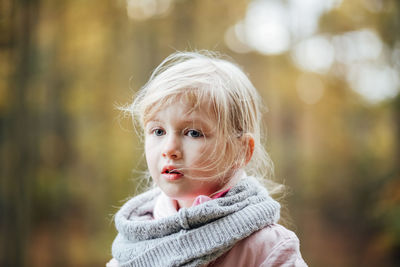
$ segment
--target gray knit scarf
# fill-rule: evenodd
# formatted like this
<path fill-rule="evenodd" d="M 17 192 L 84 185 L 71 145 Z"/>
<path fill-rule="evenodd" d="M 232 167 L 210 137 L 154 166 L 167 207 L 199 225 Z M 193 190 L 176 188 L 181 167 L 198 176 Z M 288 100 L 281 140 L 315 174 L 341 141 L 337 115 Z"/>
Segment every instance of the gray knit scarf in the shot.
<path fill-rule="evenodd" d="M 176 214 L 157 220 L 153 219 L 152 214 L 155 202 L 161 191 L 157 187 L 129 200 L 117 213 L 115 219 L 116 227 L 119 233 L 113 243 L 112 248 L 113 257 L 118 261 L 121 267 L 136 266 L 140 267 L 192 266 L 202 266 L 214 260 L 233 247 L 235 243 L 247 237 L 256 231 L 278 221 L 280 207 L 279 203 L 272 199 L 265 188 L 254 178 L 248 177 L 241 179 L 224 197 L 211 200 L 196 206 L 188 208 L 181 208 Z"/>

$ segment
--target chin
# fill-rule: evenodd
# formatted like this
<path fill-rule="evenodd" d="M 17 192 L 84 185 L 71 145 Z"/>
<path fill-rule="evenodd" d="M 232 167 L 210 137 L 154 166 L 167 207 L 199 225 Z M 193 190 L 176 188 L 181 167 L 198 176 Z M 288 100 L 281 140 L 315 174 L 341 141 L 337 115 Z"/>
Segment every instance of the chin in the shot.
<path fill-rule="evenodd" d="M 161 188 L 161 189 L 169 198 L 177 200 L 182 201 L 193 199 L 196 197 L 191 194 L 189 194 L 185 192 L 181 192 L 178 190 L 170 190 Z"/>

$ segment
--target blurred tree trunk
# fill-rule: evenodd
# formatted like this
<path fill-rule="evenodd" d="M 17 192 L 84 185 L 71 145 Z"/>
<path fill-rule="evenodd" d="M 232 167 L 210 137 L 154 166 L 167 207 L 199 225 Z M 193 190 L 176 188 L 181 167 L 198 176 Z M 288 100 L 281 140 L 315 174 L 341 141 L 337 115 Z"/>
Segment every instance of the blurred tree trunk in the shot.
<path fill-rule="evenodd" d="M 7 84 L 9 91 L 7 109 L 2 115 L 1 122 L 1 160 L 2 164 L 1 171 L 1 194 L 0 199 L 2 250 L 1 248 L 0 266 L 26 266 L 26 251 L 30 230 L 30 215 L 31 205 L 30 200 L 31 194 L 32 174 L 36 164 L 34 154 L 37 148 L 35 124 L 28 106 L 29 99 L 27 97 L 32 76 L 35 66 L 34 49 L 34 38 L 37 27 L 39 0 L 26 1 L 8 1 L 7 5 L 10 13 L 7 18 L 5 31 L 9 31 L 6 38 L 2 39 L 4 47 L 7 52 L 8 62 L 4 64 L 6 68 L 10 68 Z"/>
<path fill-rule="evenodd" d="M 400 171 L 400 94 L 398 94 L 395 103 L 395 115 L 396 113 L 395 119 L 397 130 L 397 150 L 396 148 L 397 156 L 396 154 L 397 165 L 396 163 L 398 174 Z M 398 15 L 395 19 L 396 20 L 395 24 L 395 28 L 398 29 L 400 28 L 400 19 Z M 400 14 L 400 2 L 396 1 L 397 14 Z M 400 41 L 400 31 L 398 30 L 394 32 L 398 33 L 397 34 L 397 36 L 396 40 Z"/>

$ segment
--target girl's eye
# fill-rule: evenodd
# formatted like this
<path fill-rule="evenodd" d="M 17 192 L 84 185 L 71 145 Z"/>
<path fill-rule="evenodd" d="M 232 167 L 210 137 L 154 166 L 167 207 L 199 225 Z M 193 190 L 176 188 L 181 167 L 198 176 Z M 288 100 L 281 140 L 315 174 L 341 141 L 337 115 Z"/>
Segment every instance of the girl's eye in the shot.
<path fill-rule="evenodd" d="M 200 132 L 202 131 L 194 130 L 188 130 L 186 134 L 191 137 L 196 138 L 201 137 L 204 135 Z"/>
<path fill-rule="evenodd" d="M 153 132 L 156 136 L 161 136 L 165 134 L 165 131 L 162 129 L 154 129 Z"/>

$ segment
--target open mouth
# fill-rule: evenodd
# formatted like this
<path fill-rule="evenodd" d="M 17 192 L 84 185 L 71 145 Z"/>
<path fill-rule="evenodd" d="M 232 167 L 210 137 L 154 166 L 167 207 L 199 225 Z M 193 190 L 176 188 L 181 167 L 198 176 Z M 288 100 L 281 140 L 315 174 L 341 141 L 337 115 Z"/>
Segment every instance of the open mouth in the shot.
<path fill-rule="evenodd" d="M 180 172 L 174 169 L 175 170 L 167 170 L 163 173 L 170 174 L 182 174 Z"/>
<path fill-rule="evenodd" d="M 178 179 L 183 176 L 183 173 L 182 173 L 175 168 L 176 167 L 171 166 L 167 166 L 162 169 L 162 173 L 166 179 L 170 180 L 174 180 Z"/>

